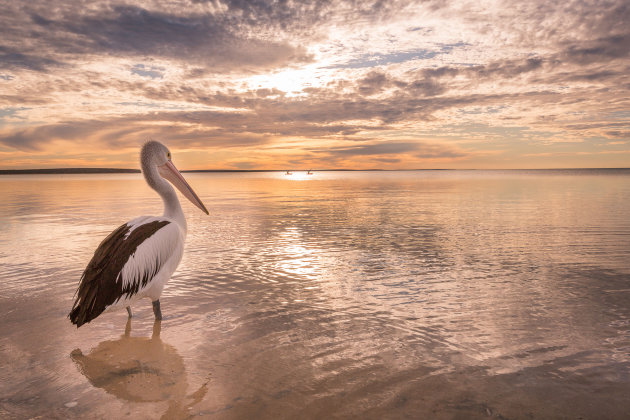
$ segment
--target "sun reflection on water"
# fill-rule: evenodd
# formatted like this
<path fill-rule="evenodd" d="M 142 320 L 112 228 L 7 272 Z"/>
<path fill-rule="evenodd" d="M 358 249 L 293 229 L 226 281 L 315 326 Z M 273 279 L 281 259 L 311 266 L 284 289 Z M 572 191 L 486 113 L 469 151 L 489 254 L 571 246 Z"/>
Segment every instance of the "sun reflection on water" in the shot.
<path fill-rule="evenodd" d="M 281 271 L 286 273 L 290 276 L 294 275 L 299 277 L 303 277 L 307 279 L 316 279 L 318 270 L 318 259 L 315 250 L 307 247 L 301 239 L 300 231 L 295 227 L 289 227 L 279 235 L 279 248 L 278 253 L 289 257 L 278 262 L 278 267 Z"/>
<path fill-rule="evenodd" d="M 276 174 L 276 178 L 280 179 L 284 179 L 294 181 L 305 181 L 315 179 L 316 173 L 309 171 L 288 171 L 286 172 L 278 172 L 274 174 Z"/>

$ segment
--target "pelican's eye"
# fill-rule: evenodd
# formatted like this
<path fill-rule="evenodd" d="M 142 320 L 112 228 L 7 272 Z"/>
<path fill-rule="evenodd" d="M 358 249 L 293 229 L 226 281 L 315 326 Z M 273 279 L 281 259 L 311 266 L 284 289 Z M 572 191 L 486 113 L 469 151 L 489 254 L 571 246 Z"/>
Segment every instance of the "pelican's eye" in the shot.
<path fill-rule="evenodd" d="M 169 151 L 167 154 L 167 157 L 170 161 L 171 157 L 171 153 Z"/>

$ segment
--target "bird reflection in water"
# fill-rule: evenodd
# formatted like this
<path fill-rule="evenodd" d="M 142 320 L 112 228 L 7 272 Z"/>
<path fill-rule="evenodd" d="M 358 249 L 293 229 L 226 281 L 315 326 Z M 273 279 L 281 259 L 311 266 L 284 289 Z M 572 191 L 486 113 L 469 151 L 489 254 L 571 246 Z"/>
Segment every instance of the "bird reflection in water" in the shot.
<path fill-rule="evenodd" d="M 186 392 L 188 387 L 187 377 L 183 360 L 174 347 L 162 341 L 160 337 L 161 321 L 155 320 L 152 337 L 131 337 L 131 318 L 126 323 L 125 333 L 119 339 L 103 341 L 85 356 L 79 348 L 72 351 L 71 357 L 80 371 L 94 387 L 101 388 L 117 398 L 133 402 L 155 402 L 168 401 L 168 409 L 161 418 L 181 418 L 190 416 L 189 409 L 202 400 L 207 392 L 207 380 L 199 389 L 187 396 Z"/>

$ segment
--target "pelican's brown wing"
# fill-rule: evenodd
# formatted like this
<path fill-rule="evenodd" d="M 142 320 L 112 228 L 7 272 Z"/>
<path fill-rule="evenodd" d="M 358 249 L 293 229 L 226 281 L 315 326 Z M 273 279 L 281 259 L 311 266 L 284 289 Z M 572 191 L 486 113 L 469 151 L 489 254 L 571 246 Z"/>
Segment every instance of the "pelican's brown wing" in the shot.
<path fill-rule="evenodd" d="M 137 248 L 144 242 L 170 222 L 166 220 L 154 220 L 137 225 L 130 223 L 122 225 L 105 238 L 98 247 L 82 275 L 76 294 L 76 299 L 69 315 L 70 321 L 78 327 L 96 318 L 108 307 L 123 297 L 127 297 L 134 294 L 152 279 L 165 262 L 158 259 L 133 282 L 124 282 L 121 277 L 124 266 L 135 253 Z"/>

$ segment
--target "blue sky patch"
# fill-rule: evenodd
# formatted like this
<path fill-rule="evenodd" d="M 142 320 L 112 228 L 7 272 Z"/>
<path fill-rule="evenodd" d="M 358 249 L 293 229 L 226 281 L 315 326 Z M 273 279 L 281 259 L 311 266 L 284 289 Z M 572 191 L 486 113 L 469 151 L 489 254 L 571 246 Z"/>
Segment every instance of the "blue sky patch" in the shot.
<path fill-rule="evenodd" d="M 342 68 L 365 68 L 400 63 L 415 60 L 429 59 L 441 54 L 445 54 L 450 53 L 453 49 L 469 45 L 463 41 L 457 43 L 440 45 L 438 50 L 421 49 L 383 54 L 365 54 L 353 60 L 343 63 L 327 67 L 331 69 Z"/>
<path fill-rule="evenodd" d="M 163 78 L 163 68 L 157 67 L 150 67 L 143 64 L 137 64 L 131 68 L 131 74 L 136 74 L 142 77 L 148 77 L 152 79 Z"/>

